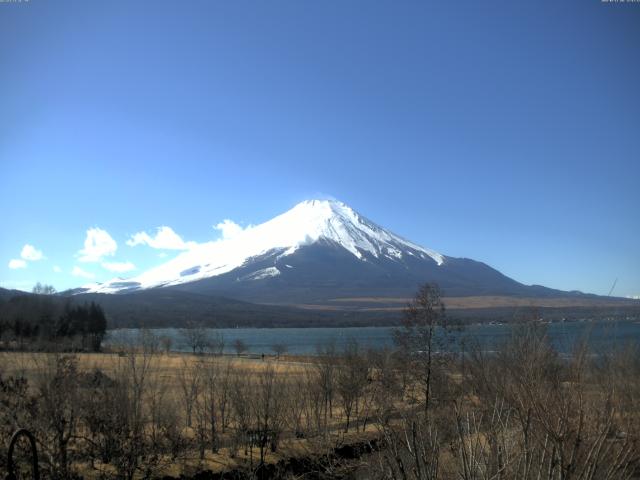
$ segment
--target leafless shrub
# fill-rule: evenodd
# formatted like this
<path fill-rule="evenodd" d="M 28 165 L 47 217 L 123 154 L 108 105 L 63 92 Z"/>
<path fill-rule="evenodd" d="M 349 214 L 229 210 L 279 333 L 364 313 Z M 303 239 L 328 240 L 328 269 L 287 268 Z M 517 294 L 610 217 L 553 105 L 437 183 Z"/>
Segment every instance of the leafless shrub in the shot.
<path fill-rule="evenodd" d="M 69 355 L 54 355 L 46 357 L 39 364 L 39 374 L 36 380 L 36 406 L 38 415 L 34 422 L 38 435 L 39 443 L 49 475 L 53 478 L 65 479 L 74 476 L 71 468 L 72 456 L 71 444 L 74 440 L 78 422 L 80 418 L 79 385 L 79 377 L 77 365 L 77 357 Z"/>
<path fill-rule="evenodd" d="M 288 414 L 286 417 L 287 426 L 294 434 L 295 438 L 303 438 L 309 435 L 310 423 L 305 424 L 303 419 L 307 418 L 310 422 L 311 419 L 309 406 L 311 393 L 307 381 L 308 376 L 299 374 L 294 376 L 284 385 L 284 397 L 287 403 L 287 407 Z"/>
<path fill-rule="evenodd" d="M 115 369 L 113 386 L 104 392 L 103 400 L 107 403 L 102 421 L 111 428 L 103 428 L 105 440 L 109 450 L 108 463 L 115 468 L 118 478 L 130 480 L 137 474 L 148 477 L 163 467 L 158 454 L 158 446 L 149 435 L 149 424 L 154 417 L 159 421 L 158 413 L 153 414 L 147 407 L 151 404 L 158 410 L 163 407 L 159 401 L 154 399 L 160 387 L 151 380 L 151 373 L 154 356 L 148 352 L 139 353 L 131 352 L 121 358 Z"/>
<path fill-rule="evenodd" d="M 13 433 L 19 428 L 27 427 L 32 428 L 33 419 L 37 416 L 37 404 L 36 399 L 29 391 L 29 386 L 26 378 L 21 375 L 0 375 L 0 452 L 7 452 L 9 445 L 9 441 Z M 7 468 L 5 455 L 0 455 L 0 471 L 6 471 Z"/>
<path fill-rule="evenodd" d="M 161 343 L 160 338 L 152 330 L 146 329 L 142 329 L 139 333 L 138 344 L 141 346 L 142 350 L 148 354 L 155 354 L 160 351 Z"/>
<path fill-rule="evenodd" d="M 183 409 L 184 409 L 186 426 L 190 428 L 192 425 L 192 417 L 193 409 L 199 394 L 201 384 L 200 369 L 191 364 L 187 359 L 183 358 L 181 367 L 179 368 L 177 377 L 178 379 L 179 391 Z"/>
<path fill-rule="evenodd" d="M 341 400 L 342 408 L 345 418 L 345 424 L 344 431 L 348 433 L 352 416 L 358 417 L 359 408 L 365 388 L 369 379 L 368 375 L 369 371 L 368 364 L 360 351 L 357 341 L 351 339 L 348 343 L 342 355 L 342 362 L 337 370 L 336 381 L 337 391 Z M 356 421 L 356 428 L 358 424 Z"/>
<path fill-rule="evenodd" d="M 384 478 L 408 480 L 435 480 L 440 478 L 440 454 L 441 444 L 436 430 L 423 414 L 405 417 L 398 425 L 386 424 L 380 424 L 380 431 L 386 447 L 379 453 L 378 458 L 379 469 Z"/>
<path fill-rule="evenodd" d="M 248 347 L 246 343 L 242 340 L 240 339 L 236 339 L 233 343 L 233 347 L 238 357 L 242 354 L 247 351 Z"/>
<path fill-rule="evenodd" d="M 222 426 L 227 403 L 228 375 L 230 370 L 229 361 L 226 366 L 210 360 L 200 360 L 195 367 L 199 371 L 200 385 L 200 391 L 195 405 L 196 409 L 197 426 L 196 428 L 200 458 L 204 457 L 205 450 L 208 446 L 213 453 L 217 453 L 219 446 L 219 437 Z"/>
<path fill-rule="evenodd" d="M 252 389 L 249 377 L 241 373 L 237 370 L 233 370 L 230 380 L 230 405 L 232 410 L 234 425 L 234 433 L 230 450 L 231 455 L 233 458 L 241 446 L 245 446 L 245 455 L 247 452 L 247 433 L 251 427 L 251 410 L 250 397 Z"/>
<path fill-rule="evenodd" d="M 623 393 L 634 390 L 640 378 L 629 365 L 634 356 L 613 353 L 608 357 L 591 357 L 583 345 L 567 358 L 561 358 L 553 351 L 543 325 L 529 324 L 517 329 L 512 339 L 500 348 L 496 354 L 488 355 L 478 350 L 472 353 L 466 378 L 477 398 L 477 406 L 471 409 L 460 402 L 456 407 L 456 419 L 458 434 L 454 450 L 458 460 L 460 478 L 585 479 L 630 478 L 638 461 L 637 409 L 629 401 L 632 397 Z M 625 374 L 620 375 L 618 368 L 623 365 Z"/>
<path fill-rule="evenodd" d="M 165 354 L 170 354 L 173 343 L 173 340 L 171 336 L 165 335 L 163 335 L 159 337 L 160 348 L 161 347 Z"/>
<path fill-rule="evenodd" d="M 288 349 L 286 345 L 281 343 L 276 343 L 271 346 L 271 348 L 275 355 L 278 360 L 280 359 L 280 356 L 286 353 Z"/>
<path fill-rule="evenodd" d="M 278 441 L 285 424 L 285 395 L 284 382 L 281 376 L 277 375 L 272 365 L 268 366 L 259 372 L 251 400 L 251 415 L 252 419 L 251 430 L 258 434 L 258 444 L 260 456 L 260 464 L 264 463 L 266 447 L 268 443 L 272 451 L 276 451 Z"/>
<path fill-rule="evenodd" d="M 335 341 L 331 341 L 316 347 L 317 356 L 315 365 L 318 378 L 318 385 L 322 392 L 322 399 L 323 417 L 321 422 L 317 424 L 328 425 L 328 420 L 333 417 L 333 404 L 335 388 L 335 376 L 338 353 L 336 349 Z"/>
<path fill-rule="evenodd" d="M 205 328 L 203 325 L 194 323 L 188 323 L 186 327 L 181 330 L 181 335 L 184 341 L 191 350 L 193 354 L 202 354 L 208 351 L 218 355 L 222 353 L 225 344 L 223 335 L 219 332 L 211 333 L 210 329 Z"/>

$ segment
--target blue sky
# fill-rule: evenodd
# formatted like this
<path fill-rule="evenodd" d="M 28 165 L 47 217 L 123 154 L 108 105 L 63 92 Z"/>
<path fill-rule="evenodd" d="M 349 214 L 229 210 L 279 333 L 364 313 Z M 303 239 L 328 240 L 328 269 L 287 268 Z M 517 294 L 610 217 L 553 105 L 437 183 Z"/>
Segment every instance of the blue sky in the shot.
<path fill-rule="evenodd" d="M 0 286 L 28 289 L 38 280 L 61 289 L 141 272 L 180 251 L 127 243 L 135 233 L 169 227 L 158 246 L 188 248 L 188 243 L 218 238 L 222 232 L 212 227 L 227 218 L 243 225 L 260 223 L 311 197 L 332 196 L 402 236 L 443 253 L 481 260 L 524 283 L 606 294 L 617 277 L 616 295 L 640 295 L 640 3 L 603 3 L 598 0 L 458 2 L 338 1 L 104 1 L 31 0 L 0 5 Z"/>

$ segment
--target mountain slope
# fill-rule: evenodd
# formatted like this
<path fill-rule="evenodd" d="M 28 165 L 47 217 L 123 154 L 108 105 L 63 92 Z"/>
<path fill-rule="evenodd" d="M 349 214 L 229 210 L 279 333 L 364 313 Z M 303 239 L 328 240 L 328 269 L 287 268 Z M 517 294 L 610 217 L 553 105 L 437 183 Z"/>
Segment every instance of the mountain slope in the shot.
<path fill-rule="evenodd" d="M 247 228 L 232 237 L 199 245 L 169 261 L 134 278 L 93 285 L 78 291 L 84 293 L 125 293 L 162 287 L 187 292 L 221 295 L 252 302 L 297 304 L 302 303 L 325 303 L 341 297 L 374 296 L 411 296 L 419 285 L 427 281 L 437 282 L 447 296 L 497 295 L 547 297 L 577 295 L 541 287 L 523 285 L 483 263 L 468 259 L 449 257 L 410 242 L 365 218 L 343 203 L 335 201 L 313 200 L 300 203 L 287 212 L 265 223 Z"/>
<path fill-rule="evenodd" d="M 345 322 L 344 315 L 331 312 L 315 311 L 311 312 L 285 306 L 258 305 L 210 294 L 205 295 L 168 288 L 159 288 L 139 291 L 121 295 L 99 294 L 85 294 L 73 297 L 78 300 L 96 302 L 104 308 L 108 318 L 109 328 L 128 327 L 184 327 L 192 324 L 216 327 L 271 327 L 296 326 L 329 326 L 340 325 Z M 361 323 L 374 322 L 382 315 L 373 313 L 357 320 Z M 360 324 L 348 318 L 354 326 Z"/>
<path fill-rule="evenodd" d="M 112 293 L 188 283 L 229 273 L 258 261 L 271 254 L 280 259 L 292 256 L 303 247 L 320 243 L 329 244 L 340 248 L 365 263 L 369 257 L 399 259 L 407 255 L 423 259 L 441 265 L 445 258 L 438 253 L 411 243 L 369 221 L 341 202 L 312 200 L 300 203 L 287 212 L 261 225 L 249 227 L 231 238 L 200 244 L 166 263 L 129 280 L 116 279 L 108 283 L 89 286 L 86 291 L 94 293 Z M 255 270 L 245 280 L 260 280 L 276 276 L 282 273 L 274 264 Z"/>

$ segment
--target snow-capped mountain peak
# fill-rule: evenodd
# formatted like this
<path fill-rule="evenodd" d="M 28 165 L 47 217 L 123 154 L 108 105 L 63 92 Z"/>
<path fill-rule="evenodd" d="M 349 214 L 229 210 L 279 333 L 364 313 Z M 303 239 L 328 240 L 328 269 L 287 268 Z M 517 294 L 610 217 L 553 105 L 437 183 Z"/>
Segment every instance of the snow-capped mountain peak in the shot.
<path fill-rule="evenodd" d="M 400 258 L 406 248 L 417 250 L 427 255 L 439 264 L 443 263 L 443 256 L 436 252 L 416 245 L 384 229 L 360 215 L 347 205 L 341 202 L 333 200 L 309 200 L 298 204 L 291 210 L 273 220 L 273 222 L 280 221 L 285 224 L 300 226 L 307 236 L 310 243 L 323 239 L 335 242 L 359 258 L 363 258 L 363 253 L 367 252 L 375 257 L 389 255 Z"/>
<path fill-rule="evenodd" d="M 298 204 L 288 211 L 262 224 L 245 228 L 231 237 L 196 245 L 173 259 L 134 278 L 127 280 L 118 279 L 102 284 L 96 284 L 83 291 L 110 293 L 186 283 L 217 276 L 230 272 L 269 252 L 277 252 L 277 260 L 292 255 L 302 247 L 320 242 L 333 244 L 346 250 L 360 260 L 366 261 L 368 256 L 378 258 L 401 259 L 407 255 L 434 261 L 439 266 L 445 261 L 441 254 L 414 244 L 386 230 L 362 216 L 344 203 L 333 200 L 308 200 Z M 274 265 L 261 268 L 245 276 L 244 280 L 259 280 L 280 275 L 281 271 Z"/>

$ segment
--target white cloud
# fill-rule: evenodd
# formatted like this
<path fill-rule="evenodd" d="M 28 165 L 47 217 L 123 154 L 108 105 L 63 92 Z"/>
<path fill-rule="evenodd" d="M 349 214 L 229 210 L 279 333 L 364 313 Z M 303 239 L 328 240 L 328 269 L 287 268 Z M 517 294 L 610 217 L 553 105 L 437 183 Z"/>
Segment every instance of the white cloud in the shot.
<path fill-rule="evenodd" d="M 29 244 L 25 244 L 21 252 L 22 259 L 32 261 L 36 261 L 40 260 L 44 258 L 42 251 L 37 250 L 35 247 Z"/>
<path fill-rule="evenodd" d="M 243 227 L 233 221 L 229 219 L 225 219 L 223 222 L 219 223 L 213 227 L 217 230 L 221 231 L 223 239 L 230 239 L 235 237 L 244 231 Z M 248 226 L 247 229 L 251 227 L 252 226 Z"/>
<path fill-rule="evenodd" d="M 126 242 L 128 246 L 147 245 L 152 248 L 158 249 L 179 250 L 187 250 L 196 246 L 196 242 L 186 242 L 171 228 L 167 226 L 162 226 L 157 228 L 155 236 L 151 236 L 145 232 L 139 232 L 135 234 Z"/>
<path fill-rule="evenodd" d="M 56 273 L 61 273 L 62 271 L 61 267 L 60 267 L 56 265 L 53 267 L 53 271 Z"/>
<path fill-rule="evenodd" d="M 87 278 L 87 279 L 91 279 L 95 278 L 95 274 L 88 272 L 77 266 L 74 266 L 73 270 L 71 272 L 73 276 Z"/>
<path fill-rule="evenodd" d="M 79 261 L 84 262 L 100 262 L 104 256 L 113 256 L 117 248 L 117 243 L 105 230 L 98 228 L 92 228 L 87 231 L 86 238 L 84 244 L 84 248 L 77 253 L 80 255 Z"/>
<path fill-rule="evenodd" d="M 9 269 L 17 269 L 26 268 L 27 264 L 25 260 L 19 259 L 11 259 L 8 264 Z"/>
<path fill-rule="evenodd" d="M 8 267 L 11 269 L 21 269 L 27 267 L 27 261 L 35 261 L 40 260 L 44 258 L 42 251 L 37 250 L 35 247 L 29 244 L 25 244 L 21 252 L 21 258 L 13 259 L 9 260 Z"/>
<path fill-rule="evenodd" d="M 103 262 L 102 267 L 110 271 L 115 272 L 127 272 L 136 269 L 135 265 L 130 262 Z"/>

